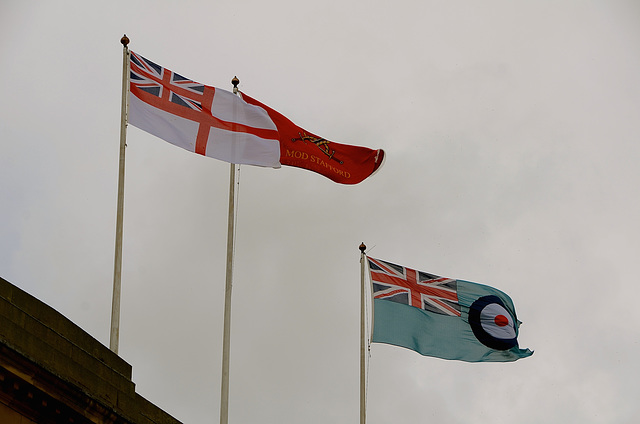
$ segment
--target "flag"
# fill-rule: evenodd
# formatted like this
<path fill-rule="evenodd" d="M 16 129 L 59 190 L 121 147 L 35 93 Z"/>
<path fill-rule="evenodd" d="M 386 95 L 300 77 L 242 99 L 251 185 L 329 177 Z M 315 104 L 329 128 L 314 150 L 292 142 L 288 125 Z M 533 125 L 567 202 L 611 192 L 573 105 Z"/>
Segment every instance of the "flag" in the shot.
<path fill-rule="evenodd" d="M 265 109 L 278 129 L 280 145 L 280 163 L 284 165 L 302 168 L 318 173 L 338 183 L 347 184 L 357 184 L 376 172 L 382 164 L 384 159 L 384 151 L 380 149 L 376 150 L 359 146 L 341 144 L 327 140 L 303 129 L 278 112 L 242 92 L 243 99 L 248 103 Z"/>
<path fill-rule="evenodd" d="M 264 109 L 248 104 L 239 97 L 228 91 L 198 83 L 160 66 L 136 53 L 130 52 L 130 91 L 128 119 L 131 124 L 170 143 L 196 153 L 231 163 L 255 165 L 269 167 L 280 167 L 280 149 L 278 133 L 275 125 Z"/>
<path fill-rule="evenodd" d="M 509 296 L 497 289 L 480 284 L 442 277 L 369 257 L 368 261 L 374 300 L 374 317 L 372 341 L 404 347 L 415 351 L 423 355 L 469 362 L 508 362 L 531 356 L 532 350 L 519 348 L 517 339 L 520 323 L 517 318 L 514 306 Z"/>

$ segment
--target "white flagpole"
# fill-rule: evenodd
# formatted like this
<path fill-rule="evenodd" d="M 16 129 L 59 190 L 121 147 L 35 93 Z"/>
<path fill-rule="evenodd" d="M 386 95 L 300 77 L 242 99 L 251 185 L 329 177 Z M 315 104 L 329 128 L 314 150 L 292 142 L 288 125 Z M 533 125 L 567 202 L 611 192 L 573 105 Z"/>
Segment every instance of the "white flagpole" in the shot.
<path fill-rule="evenodd" d="M 119 339 L 120 306 L 121 284 L 122 251 L 123 216 L 124 200 L 125 153 L 126 141 L 129 70 L 129 53 L 128 44 L 130 40 L 125 34 L 121 39 L 123 46 L 123 66 L 122 89 L 121 118 L 118 185 L 117 198 L 116 235 L 115 248 L 114 273 L 110 338 L 110 349 L 118 355 Z"/>
<path fill-rule="evenodd" d="M 363 242 L 359 247 L 361 254 L 360 263 L 361 261 L 361 314 L 360 337 L 360 424 L 366 424 L 366 379 L 365 375 L 366 367 L 365 363 L 366 361 L 366 334 L 365 327 L 366 329 L 365 320 L 365 272 L 366 266 L 365 262 L 366 256 L 365 254 L 366 246 Z"/>
<path fill-rule="evenodd" d="M 230 339 L 231 307 L 232 279 L 233 275 L 233 261 L 235 234 L 235 184 L 236 165 L 232 163 L 230 169 L 229 209 L 228 216 L 227 258 L 226 267 L 225 299 L 224 310 L 223 349 L 222 364 L 221 387 L 220 424 L 228 424 L 229 379 Z M 239 80 L 235 76 L 232 80 L 234 95 L 238 93 L 237 85 L 239 84 Z"/>

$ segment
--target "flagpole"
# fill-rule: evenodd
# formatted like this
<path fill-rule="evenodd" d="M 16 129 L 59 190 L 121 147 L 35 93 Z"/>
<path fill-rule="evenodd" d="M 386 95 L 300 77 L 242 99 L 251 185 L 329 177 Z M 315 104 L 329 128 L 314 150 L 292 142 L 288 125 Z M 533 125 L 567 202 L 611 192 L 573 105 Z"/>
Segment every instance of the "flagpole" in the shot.
<path fill-rule="evenodd" d="M 229 199 L 228 222 L 227 253 L 226 272 L 223 337 L 223 348 L 222 365 L 221 388 L 220 424 L 228 424 L 229 382 L 230 342 L 231 302 L 233 267 L 233 259 L 235 236 L 235 188 L 236 165 L 231 162 L 230 169 L 230 178 Z M 238 93 L 237 85 L 240 83 L 236 76 L 232 80 L 234 95 Z"/>
<path fill-rule="evenodd" d="M 366 351 L 365 312 L 365 262 L 366 254 L 365 256 L 366 245 L 363 242 L 359 247 L 361 254 L 360 263 L 361 261 L 361 306 L 360 345 L 360 424 L 366 424 L 366 395 L 365 391 L 366 389 L 365 372 Z"/>
<path fill-rule="evenodd" d="M 122 88 L 121 113 L 120 145 L 119 150 L 119 166 L 117 200 L 116 233 L 115 249 L 114 270 L 111 323 L 110 336 L 110 349 L 118 355 L 119 339 L 120 306 L 121 286 L 122 252 L 123 218 L 124 198 L 125 156 L 126 143 L 127 111 L 128 102 L 127 101 L 129 74 L 129 54 L 128 43 L 130 41 L 126 34 L 120 39 L 123 46 L 123 65 Z"/>
<path fill-rule="evenodd" d="M 235 176 L 236 168 L 235 164 L 231 164 L 230 173 L 229 207 L 228 220 L 227 254 L 226 271 L 224 314 L 223 347 L 222 366 L 220 421 L 221 424 L 228 424 L 229 378 L 230 340 L 231 304 L 233 264 L 235 213 Z"/>

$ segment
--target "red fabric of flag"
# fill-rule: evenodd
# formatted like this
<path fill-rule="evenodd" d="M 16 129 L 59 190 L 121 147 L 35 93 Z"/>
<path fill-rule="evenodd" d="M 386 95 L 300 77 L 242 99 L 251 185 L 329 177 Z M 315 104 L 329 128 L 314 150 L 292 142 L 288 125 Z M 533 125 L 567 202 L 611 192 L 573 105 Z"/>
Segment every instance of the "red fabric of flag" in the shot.
<path fill-rule="evenodd" d="M 280 164 L 297 167 L 316 172 L 338 183 L 345 184 L 357 184 L 376 172 L 382 164 L 384 159 L 384 153 L 382 149 L 375 150 L 365 147 L 336 143 L 317 136 L 296 125 L 290 120 L 280 113 L 247 95 L 242 93 L 243 100 L 250 104 L 258 106 L 266 110 L 269 116 L 276 126 L 279 134 L 280 148 Z"/>

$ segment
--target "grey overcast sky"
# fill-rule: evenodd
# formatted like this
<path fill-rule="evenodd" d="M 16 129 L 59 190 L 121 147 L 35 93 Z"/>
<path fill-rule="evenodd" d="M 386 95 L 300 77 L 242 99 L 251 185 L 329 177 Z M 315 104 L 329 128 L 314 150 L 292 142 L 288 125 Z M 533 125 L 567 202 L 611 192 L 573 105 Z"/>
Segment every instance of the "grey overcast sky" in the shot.
<path fill-rule="evenodd" d="M 640 145 L 640 3 L 632 0 L 446 1 L 166 1 L 1 1 L 0 6 L 0 203 L 0 275 L 59 311 L 108 346 L 114 250 L 123 33 L 131 37 L 130 49 L 195 81 L 231 90 L 230 79 L 237 74 L 243 91 L 281 112 L 306 129 L 336 142 L 386 149 L 387 160 L 380 172 L 357 186 L 342 186 L 311 172 L 285 166 L 280 170 L 241 167 L 232 318 L 230 423 L 352 423 L 358 421 L 359 323 L 359 243 L 365 241 L 372 256 L 440 275 L 492 285 L 511 295 L 521 321 L 520 346 L 536 350 L 533 357 L 510 363 L 470 364 L 425 357 L 406 349 L 373 344 L 368 369 L 368 423 L 635 423 L 640 414 L 637 353 L 640 346 L 640 312 L 633 299 L 640 297 L 637 268 L 640 251 Z M 130 126 L 127 152 L 120 355 L 133 366 L 133 378 L 139 393 L 186 424 L 218 423 L 229 164 L 189 153 Z"/>

